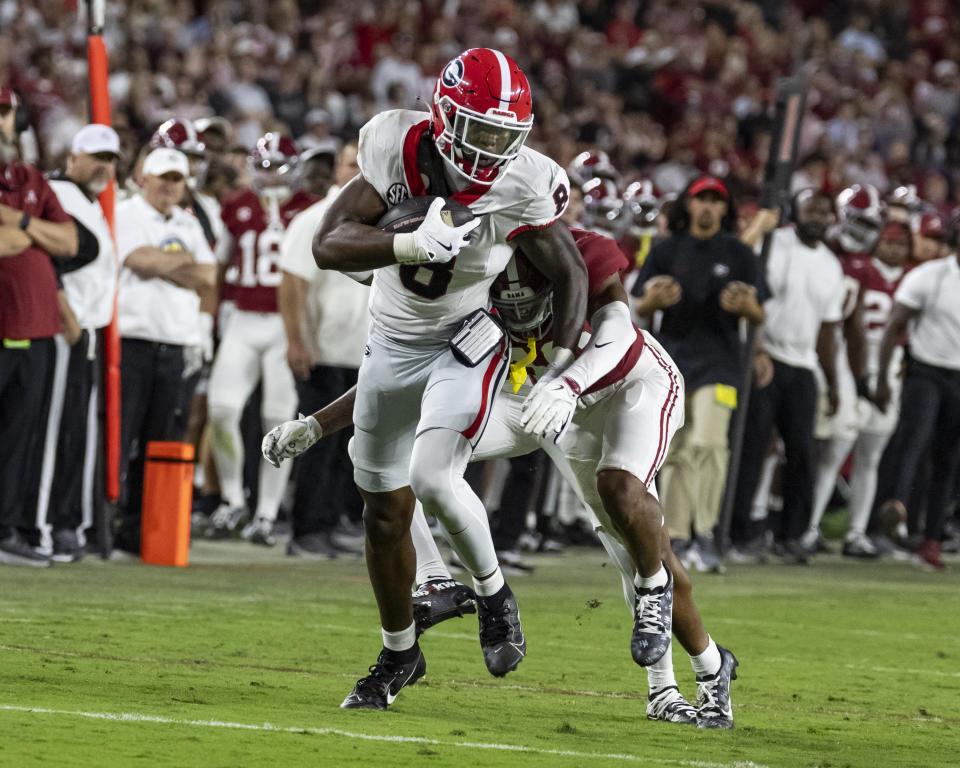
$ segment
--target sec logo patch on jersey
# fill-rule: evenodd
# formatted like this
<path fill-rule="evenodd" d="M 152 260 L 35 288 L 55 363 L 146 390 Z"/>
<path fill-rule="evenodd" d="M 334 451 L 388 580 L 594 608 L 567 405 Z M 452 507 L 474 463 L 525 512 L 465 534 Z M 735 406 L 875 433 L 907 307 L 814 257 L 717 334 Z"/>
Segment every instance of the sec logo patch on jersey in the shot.
<path fill-rule="evenodd" d="M 395 183 L 387 189 L 387 198 L 386 202 L 391 206 L 395 206 L 407 199 L 409 196 L 408 188 L 402 183 Z"/>

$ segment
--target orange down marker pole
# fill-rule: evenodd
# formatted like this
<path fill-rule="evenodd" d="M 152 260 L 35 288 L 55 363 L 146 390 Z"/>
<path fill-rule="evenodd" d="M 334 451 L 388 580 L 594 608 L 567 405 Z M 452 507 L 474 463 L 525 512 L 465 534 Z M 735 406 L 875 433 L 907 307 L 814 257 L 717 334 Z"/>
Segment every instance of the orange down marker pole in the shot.
<path fill-rule="evenodd" d="M 111 502 L 117 502 L 119 495 L 120 418 L 120 344 L 116 315 L 115 300 L 113 317 L 104 334 L 106 371 L 105 382 L 106 430 L 105 440 L 106 452 L 106 493 Z M 95 123 L 111 126 L 110 104 L 108 88 L 108 57 L 102 34 L 104 19 L 104 0 L 89 0 L 88 5 L 88 67 L 90 87 L 91 119 Z M 114 235 L 114 208 L 115 186 L 111 185 L 98 197 L 112 233 Z"/>

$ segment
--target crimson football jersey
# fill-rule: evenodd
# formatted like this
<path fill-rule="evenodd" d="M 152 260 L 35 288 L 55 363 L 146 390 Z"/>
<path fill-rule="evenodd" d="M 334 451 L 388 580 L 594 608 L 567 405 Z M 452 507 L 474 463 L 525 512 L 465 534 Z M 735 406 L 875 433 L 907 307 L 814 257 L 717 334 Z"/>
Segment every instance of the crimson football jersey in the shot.
<path fill-rule="evenodd" d="M 872 372 L 877 368 L 880 344 L 894 304 L 894 295 L 903 277 L 910 270 L 911 264 L 902 268 L 890 267 L 877 259 L 869 257 L 858 256 L 846 259 L 843 263 L 845 275 L 858 283 L 863 296 L 863 317 L 867 347 L 867 360 L 868 370 Z"/>
<path fill-rule="evenodd" d="M 619 275 L 621 282 L 631 269 L 630 262 L 613 239 L 590 231 L 572 228 L 571 233 L 585 263 L 588 274 L 588 296 L 595 296 L 612 275 Z M 619 381 L 633 368 L 640 356 L 644 343 L 642 333 L 634 326 L 636 337 L 634 342 L 614 368 L 586 390 L 583 395 L 595 393 Z M 537 342 L 537 357 L 531 365 L 534 381 L 547 367 L 552 357 L 552 339 L 549 334 Z M 590 325 L 585 323 L 575 354 L 578 358 L 590 337 Z M 522 359 L 527 350 L 514 346 L 511 357 L 515 360 Z"/>
<path fill-rule="evenodd" d="M 263 205 L 254 191 L 247 189 L 233 192 L 224 200 L 221 214 L 230 244 L 227 267 L 224 279 L 230 299 L 235 301 L 238 309 L 253 312 L 278 312 L 276 291 L 282 279 L 279 267 L 280 249 L 285 229 L 293 217 L 320 199 L 304 191 L 298 191 L 272 215 Z"/>

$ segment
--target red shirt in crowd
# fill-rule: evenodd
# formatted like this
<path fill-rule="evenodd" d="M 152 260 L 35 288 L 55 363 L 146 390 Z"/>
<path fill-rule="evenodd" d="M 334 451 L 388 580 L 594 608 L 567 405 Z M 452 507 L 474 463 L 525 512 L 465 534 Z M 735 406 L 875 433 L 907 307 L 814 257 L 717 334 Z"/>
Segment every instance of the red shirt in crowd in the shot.
<path fill-rule="evenodd" d="M 30 247 L 20 254 L 0 259 L 0 338 L 17 340 L 52 337 L 60 331 L 56 276 L 49 256 L 38 247 Z M 55 194 L 39 170 L 30 165 L 20 163 L 0 164 L 0 203 L 14 208 L 36 218 L 56 223 L 68 222 L 72 219 L 61 207 Z"/>

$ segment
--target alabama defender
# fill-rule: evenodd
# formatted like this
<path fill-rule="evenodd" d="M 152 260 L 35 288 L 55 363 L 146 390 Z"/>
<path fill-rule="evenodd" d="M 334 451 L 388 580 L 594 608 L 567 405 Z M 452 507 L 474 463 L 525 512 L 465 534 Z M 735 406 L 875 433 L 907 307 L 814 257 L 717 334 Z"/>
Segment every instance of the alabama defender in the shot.
<path fill-rule="evenodd" d="M 560 361 L 569 362 L 585 309 L 586 273 L 568 229 L 559 221 L 570 196 L 565 172 L 550 159 L 523 145 L 534 123 L 530 87 L 520 68 L 500 51 L 472 48 L 449 62 L 436 83 L 431 114 L 397 109 L 376 115 L 360 132 L 358 163 L 362 173 L 342 189 L 316 235 L 313 254 L 320 268 L 357 271 L 374 269 L 370 306 L 372 319 L 366 353 L 359 375 L 355 410 L 355 479 L 363 497 L 368 569 L 380 612 L 384 647 L 377 662 L 342 703 L 342 707 L 385 709 L 402 687 L 422 677 L 426 665 L 416 640 L 409 587 L 415 576 L 415 556 L 409 532 L 415 496 L 444 524 L 460 557 L 473 575 L 478 601 L 481 645 L 489 672 L 500 677 L 515 668 L 527 651 L 515 600 L 500 571 L 482 504 L 463 479 L 463 472 L 489 416 L 490 404 L 505 373 L 504 342 L 483 343 L 471 366 L 460 361 L 476 336 L 467 339 L 457 357 L 448 343 L 468 316 L 488 332 L 493 324 L 477 313 L 489 307 L 489 287 L 518 246 L 556 283 L 555 332 Z M 392 234 L 373 227 L 390 207 L 410 196 L 447 196 L 470 207 L 475 219 L 454 228 L 441 218 L 442 200 L 436 200 L 415 233 Z"/>
<path fill-rule="evenodd" d="M 632 325 L 622 278 L 631 267 L 612 239 L 579 229 L 572 232 L 588 269 L 590 323 L 583 328 L 576 362 L 563 373 L 561 386 L 583 394 L 554 397 L 539 411 L 524 403 L 534 378 L 548 370 L 553 353 L 550 282 L 518 254 L 492 287 L 493 303 L 510 332 L 511 356 L 510 383 L 499 392 L 487 428 L 474 453 L 475 460 L 522 455 L 542 446 L 596 517 L 598 535 L 622 575 L 625 595 L 635 619 L 630 651 L 637 662 L 649 668 L 648 718 L 719 728 L 733 727 L 728 688 L 737 662 L 730 652 L 718 647 L 705 632 L 692 599 L 687 574 L 671 552 L 652 480 L 665 459 L 670 438 L 683 422 L 683 380 L 667 354 L 651 336 Z M 309 418 L 279 426 L 264 439 L 264 454 L 275 463 L 304 451 L 319 437 L 342 426 L 343 404 L 339 401 Z M 701 707 L 696 711 L 679 696 L 669 651 L 673 594 L 671 573 L 677 577 L 674 631 L 689 653 L 700 684 Z M 412 528 L 419 561 L 442 562 L 422 516 L 417 514 Z M 641 574 L 652 550 L 661 578 L 642 578 L 632 563 L 640 563 Z M 570 425 L 558 433 L 550 419 L 554 417 Z M 421 628 L 437 623 L 431 614 Z"/>
<path fill-rule="evenodd" d="M 242 409 L 259 382 L 263 383 L 261 417 L 265 431 L 290 418 L 296 411 L 297 395 L 294 381 L 285 359 L 286 340 L 276 296 L 281 277 L 278 265 L 280 246 L 286 226 L 295 215 L 317 201 L 315 197 L 303 191 L 294 191 L 291 180 L 297 163 L 297 149 L 290 139 L 270 132 L 260 139 L 249 157 L 254 189 L 238 190 L 224 199 L 222 214 L 225 229 L 218 252 L 221 263 L 226 263 L 225 282 L 231 285 L 236 310 L 222 338 L 210 376 L 208 406 L 213 431 L 212 448 L 221 484 L 222 505 L 211 515 L 207 535 L 213 539 L 228 536 L 247 514 L 242 479 L 244 451 L 240 428 Z M 272 472 L 264 461 L 261 467 L 256 515 L 242 533 L 254 543 L 274 545 L 272 530 L 290 470 Z"/>

